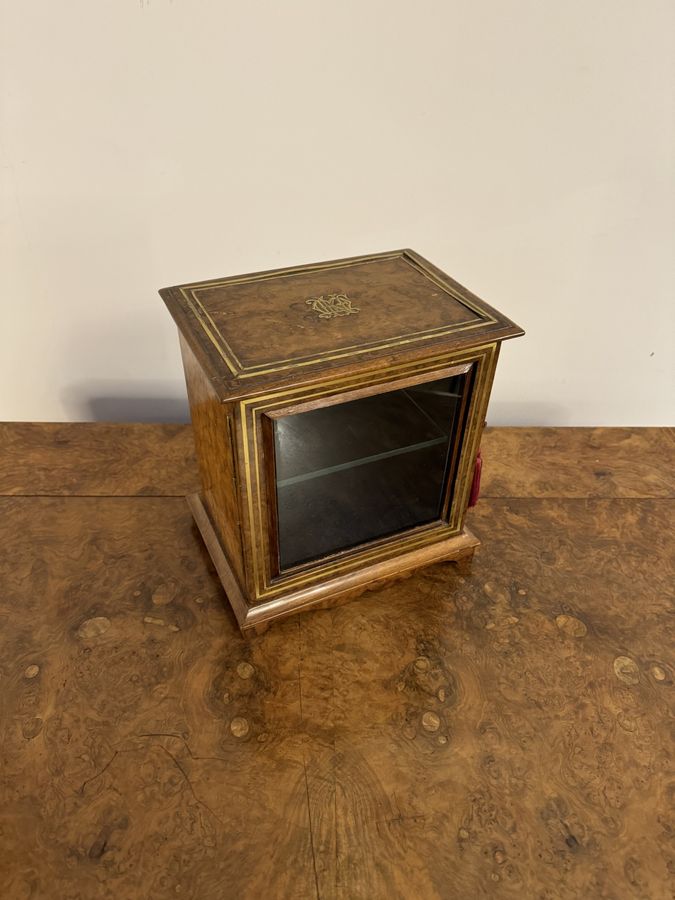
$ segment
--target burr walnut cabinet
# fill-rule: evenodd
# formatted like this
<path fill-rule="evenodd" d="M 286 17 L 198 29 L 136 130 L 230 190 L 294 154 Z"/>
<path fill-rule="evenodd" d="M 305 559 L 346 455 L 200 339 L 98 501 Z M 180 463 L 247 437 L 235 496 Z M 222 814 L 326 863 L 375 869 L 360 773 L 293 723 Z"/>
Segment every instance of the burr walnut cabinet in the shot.
<path fill-rule="evenodd" d="M 159 291 L 178 326 L 200 472 L 202 492 L 187 499 L 241 628 L 255 628 L 299 610 L 334 603 L 431 562 L 471 558 L 478 541 L 464 525 L 465 512 L 475 491 L 480 440 L 501 340 L 523 334 L 521 329 L 410 249 L 177 286 Z"/>

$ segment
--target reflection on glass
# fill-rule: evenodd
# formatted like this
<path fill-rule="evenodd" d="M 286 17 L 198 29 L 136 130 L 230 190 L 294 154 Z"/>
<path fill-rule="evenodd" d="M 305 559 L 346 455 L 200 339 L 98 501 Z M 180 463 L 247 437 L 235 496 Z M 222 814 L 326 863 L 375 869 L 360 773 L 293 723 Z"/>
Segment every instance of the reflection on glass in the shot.
<path fill-rule="evenodd" d="M 278 532 L 281 569 L 439 519 L 441 512 L 446 472 L 457 429 L 460 408 L 468 374 L 453 377 L 274 419 Z"/>

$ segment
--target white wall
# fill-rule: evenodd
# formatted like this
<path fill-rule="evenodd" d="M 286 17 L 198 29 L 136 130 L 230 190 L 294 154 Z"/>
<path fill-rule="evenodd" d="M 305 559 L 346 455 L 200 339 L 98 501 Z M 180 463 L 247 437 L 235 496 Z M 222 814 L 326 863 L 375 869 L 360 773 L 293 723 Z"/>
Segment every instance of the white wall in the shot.
<path fill-rule="evenodd" d="M 673 0 L 423 0 L 415 4 L 392 0 L 305 0 L 228 2 L 224 0 L 2 0 L 2 78 L 0 419 L 181 419 L 186 409 L 176 333 L 156 291 L 168 284 L 410 245 L 525 327 L 528 336 L 504 345 L 490 416 L 492 424 L 673 424 L 675 69 Z"/>

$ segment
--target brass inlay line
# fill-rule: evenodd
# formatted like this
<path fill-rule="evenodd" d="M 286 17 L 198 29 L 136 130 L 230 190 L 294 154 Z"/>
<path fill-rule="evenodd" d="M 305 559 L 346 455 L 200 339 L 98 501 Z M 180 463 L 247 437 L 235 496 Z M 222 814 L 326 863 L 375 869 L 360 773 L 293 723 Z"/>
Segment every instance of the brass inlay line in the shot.
<path fill-rule="evenodd" d="M 187 289 L 197 288 L 206 290 L 232 284 L 241 284 L 272 279 L 292 277 L 302 274 L 329 269 L 349 268 L 357 265 L 373 263 L 384 260 L 403 258 L 404 253 L 400 251 L 393 251 L 388 253 L 368 255 L 337 261 L 327 261 L 309 264 L 304 264 L 276 270 L 270 270 L 266 272 L 229 277 L 208 282 L 196 282 L 183 285 Z"/>
<path fill-rule="evenodd" d="M 320 361 L 339 359 L 413 343 L 458 332 L 471 330 L 496 321 L 486 318 L 478 321 L 466 320 L 451 326 L 442 326 L 424 331 L 408 333 L 405 337 L 399 336 L 387 342 L 371 342 L 367 344 L 358 344 L 342 347 L 329 354 L 290 358 L 275 361 L 272 368 L 263 369 L 268 363 L 258 364 L 245 368 L 209 315 L 193 294 L 194 304 L 181 289 L 183 295 L 219 353 L 233 374 L 242 379 L 315 364 Z M 229 352 L 229 357 L 196 312 L 194 302 L 198 304 L 204 315 L 209 320 Z M 238 365 L 238 370 L 233 367 L 232 360 Z"/>
<path fill-rule="evenodd" d="M 382 383 L 390 383 L 392 373 L 398 373 L 403 377 L 407 369 L 423 374 L 434 371 L 438 368 L 443 367 L 446 362 L 451 366 L 460 365 L 464 362 L 473 361 L 473 356 L 466 360 L 458 354 L 449 354 L 447 350 L 442 353 L 430 357 L 426 357 L 421 361 L 412 361 L 389 366 L 376 372 L 362 373 L 355 373 L 348 377 L 343 374 L 323 379 L 309 386 L 302 385 L 281 390 L 277 389 L 265 394 L 259 394 L 243 402 L 252 403 L 277 397 L 283 399 L 297 393 L 306 394 L 309 400 L 315 395 L 306 393 L 332 384 L 336 387 L 349 387 L 350 383 L 356 388 L 361 385 L 372 386 Z M 494 344 L 485 344 L 465 349 L 462 354 L 475 354 L 495 346 Z M 339 393 L 332 389 L 325 393 Z M 305 400 L 303 395 L 299 400 Z"/>
<path fill-rule="evenodd" d="M 461 295 L 418 261 L 399 253 L 393 253 L 360 258 L 342 263 L 321 263 L 279 271 L 222 280 L 208 284 L 189 284 L 181 287 L 180 291 L 186 303 L 232 374 L 239 378 L 249 378 L 273 373 L 296 367 L 303 367 L 325 361 L 382 350 L 469 330 L 491 324 L 496 324 L 497 320 L 472 301 Z M 276 278 L 282 278 L 324 270 L 352 267 L 388 259 L 398 259 L 422 274 L 445 293 L 478 316 L 479 321 L 465 320 L 457 323 L 396 336 L 383 342 L 373 342 L 337 348 L 330 353 L 285 359 L 245 366 L 241 361 L 197 296 L 197 292 L 215 289 L 221 287 Z"/>
<path fill-rule="evenodd" d="M 244 468 L 246 480 L 246 489 L 249 520 L 249 533 L 251 536 L 251 556 L 253 572 L 254 588 L 257 597 L 259 590 L 259 583 L 256 548 L 256 524 L 254 512 L 251 478 L 251 470 L 247 436 L 246 415 L 246 410 L 242 403 L 241 408 L 241 413 L 242 440 L 244 455 Z"/>
<path fill-rule="evenodd" d="M 237 376 L 237 370 L 233 366 L 230 359 L 224 351 L 208 326 L 202 319 L 199 309 L 203 310 L 204 315 L 208 318 L 216 332 L 220 335 L 220 333 L 204 308 L 197 302 L 199 310 L 190 299 L 185 292 L 181 289 L 181 293 L 190 309 L 195 317 L 196 321 L 201 325 L 204 331 L 233 375 Z"/>
<path fill-rule="evenodd" d="M 283 371 L 290 369 L 314 365 L 325 360 L 335 360 L 388 349 L 442 336 L 460 331 L 467 331 L 484 325 L 485 321 L 480 321 L 462 328 L 458 327 L 444 331 L 439 329 L 421 333 L 405 339 L 397 339 L 387 343 L 379 343 L 367 345 L 355 345 L 351 347 L 343 348 L 345 352 L 326 354 L 319 357 L 307 357 L 305 362 L 302 358 L 291 359 L 284 365 L 279 365 L 274 368 L 252 371 L 252 367 L 237 374 L 240 379 L 250 378 Z"/>

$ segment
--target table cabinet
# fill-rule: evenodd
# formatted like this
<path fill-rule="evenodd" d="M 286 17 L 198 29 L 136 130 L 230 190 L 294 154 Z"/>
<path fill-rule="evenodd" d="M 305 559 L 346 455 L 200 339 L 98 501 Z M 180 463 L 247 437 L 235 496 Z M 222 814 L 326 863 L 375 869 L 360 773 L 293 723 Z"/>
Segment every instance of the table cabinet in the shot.
<path fill-rule="evenodd" d="M 479 542 L 463 524 L 474 481 L 481 434 L 501 341 L 522 334 L 522 330 L 410 249 L 183 285 L 160 291 L 178 326 L 201 478 L 202 492 L 187 499 L 242 630 L 257 627 L 299 610 L 338 602 L 436 560 L 468 560 Z"/>

